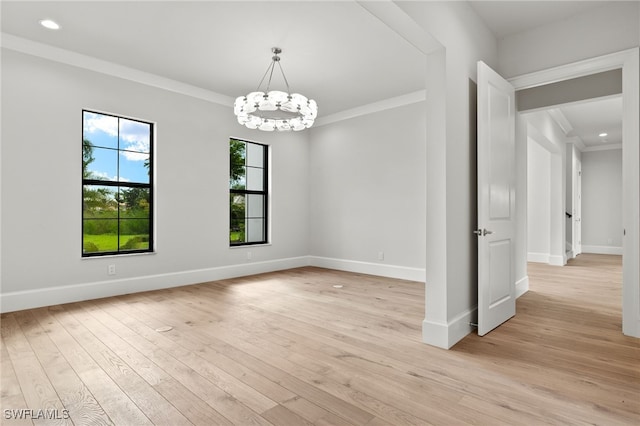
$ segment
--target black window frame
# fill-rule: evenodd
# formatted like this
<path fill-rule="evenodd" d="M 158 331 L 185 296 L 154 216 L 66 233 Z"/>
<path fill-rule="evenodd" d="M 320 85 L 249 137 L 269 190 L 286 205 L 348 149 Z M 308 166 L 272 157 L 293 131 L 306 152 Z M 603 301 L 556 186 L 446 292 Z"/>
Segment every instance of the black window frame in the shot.
<path fill-rule="evenodd" d="M 250 190 L 246 189 L 246 173 L 245 176 L 245 189 L 233 189 L 231 183 L 231 176 L 233 165 L 233 159 L 230 151 L 229 156 L 229 167 L 230 165 L 229 182 L 229 247 L 236 247 L 269 244 L 269 219 L 268 215 L 269 209 L 269 145 L 253 141 L 232 137 L 229 140 L 229 147 L 233 141 L 243 142 L 245 145 L 245 168 L 252 167 L 247 165 L 246 151 L 248 151 L 247 144 L 252 144 L 262 147 L 263 151 L 263 156 L 262 165 L 263 175 L 262 190 Z M 263 233 L 263 239 L 258 241 L 253 241 L 233 242 L 231 239 L 231 234 L 233 227 L 233 220 L 234 220 L 232 208 L 234 194 L 244 196 L 246 201 L 248 195 L 259 195 L 263 196 L 262 217 L 250 217 L 245 213 L 245 221 L 249 219 L 262 219 Z"/>
<path fill-rule="evenodd" d="M 154 230 L 155 223 L 154 212 L 154 192 L 155 188 L 154 179 L 154 175 L 155 163 L 154 158 L 155 136 L 155 123 L 153 122 L 127 116 L 87 109 L 82 109 L 81 115 L 82 129 L 82 145 L 84 150 L 84 142 L 85 138 L 84 129 L 84 121 L 85 113 L 97 114 L 146 124 L 149 125 L 150 132 L 149 137 L 149 165 L 148 169 L 149 177 L 149 183 L 128 182 L 116 180 L 88 179 L 84 175 L 84 164 L 81 165 L 82 169 L 81 202 L 81 220 L 82 224 L 81 235 L 81 253 L 83 258 L 88 257 L 117 256 L 144 253 L 155 253 Z M 117 250 L 109 251 L 89 252 L 85 251 L 84 242 L 85 221 L 84 212 L 85 207 L 84 194 L 85 186 L 112 187 L 119 191 L 122 188 L 130 189 L 137 188 L 149 189 L 149 204 L 148 227 L 149 231 L 148 240 L 148 248 L 144 249 L 122 249 L 120 241 L 120 228 L 121 224 L 120 209 L 118 208 L 117 224 L 118 222 Z M 118 149 L 108 148 L 118 152 L 118 177 L 119 175 L 120 152 L 129 151 L 125 149 L 120 149 L 120 136 L 119 131 L 120 127 L 118 124 Z"/>

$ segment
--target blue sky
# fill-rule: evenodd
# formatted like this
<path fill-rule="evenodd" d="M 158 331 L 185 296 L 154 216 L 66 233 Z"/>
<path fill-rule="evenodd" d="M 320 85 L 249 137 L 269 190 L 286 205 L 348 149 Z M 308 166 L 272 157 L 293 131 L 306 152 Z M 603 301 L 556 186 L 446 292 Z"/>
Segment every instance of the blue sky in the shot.
<path fill-rule="evenodd" d="M 144 165 L 144 161 L 148 158 L 150 150 L 150 124 L 86 111 L 83 118 L 83 137 L 91 142 L 94 147 L 93 151 L 94 161 L 87 167 L 95 176 L 110 180 L 118 180 L 124 182 L 140 182 L 145 183 L 149 182 L 148 170 Z M 125 151 L 116 152 L 118 148 Z"/>

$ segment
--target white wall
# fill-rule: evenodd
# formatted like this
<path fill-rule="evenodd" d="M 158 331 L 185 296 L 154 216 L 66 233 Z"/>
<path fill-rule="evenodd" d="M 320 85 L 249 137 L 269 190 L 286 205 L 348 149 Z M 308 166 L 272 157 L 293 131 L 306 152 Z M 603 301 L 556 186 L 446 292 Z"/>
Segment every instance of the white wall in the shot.
<path fill-rule="evenodd" d="M 563 131 L 545 110 L 522 114 L 528 123 L 527 132 L 528 138 L 532 139 L 550 153 L 549 162 L 550 166 L 549 207 L 548 213 L 549 219 L 549 264 L 560 266 L 566 264 L 566 221 L 565 217 L 566 207 L 566 151 L 565 147 L 568 140 Z M 529 233 L 529 238 L 534 237 Z"/>
<path fill-rule="evenodd" d="M 398 6 L 443 47 L 427 56 L 427 222 L 426 307 L 423 335 L 424 341 L 437 346 L 449 348 L 473 330 L 468 322 L 475 322 L 477 305 L 477 239 L 472 232 L 477 224 L 476 178 L 475 174 L 476 154 L 476 93 L 477 61 L 482 60 L 494 69 L 497 65 L 497 42 L 489 30 L 466 2 L 399 2 Z"/>
<path fill-rule="evenodd" d="M 622 254 L 622 149 L 582 152 L 582 249 L 586 253 Z"/>
<path fill-rule="evenodd" d="M 426 175 L 426 124 L 425 101 L 314 128 L 310 132 L 310 254 L 315 257 L 313 263 L 361 272 L 363 267 L 381 274 L 408 278 L 424 281 L 425 255 Z M 383 259 L 378 258 L 382 251 Z"/>
<path fill-rule="evenodd" d="M 272 134 L 245 129 L 237 124 L 231 108 L 121 79 L 3 49 L 2 54 L 2 275 L 2 310 L 8 310 L 190 283 L 299 265 L 298 259 L 308 254 L 308 133 Z M 83 107 L 157 122 L 156 169 L 156 254 L 122 256 L 106 258 L 81 258 L 81 112 Z M 229 249 L 228 244 L 228 142 L 230 135 L 270 144 L 272 148 L 272 245 L 247 249 Z M 107 264 L 116 264 L 117 276 L 107 277 Z M 252 262 L 247 262 L 247 250 L 252 250 Z"/>
<path fill-rule="evenodd" d="M 551 244 L 550 243 L 551 227 L 550 222 L 551 178 L 551 153 L 531 138 L 528 138 L 527 149 L 528 162 L 527 172 L 528 189 L 527 193 L 528 219 L 527 225 L 528 235 L 527 243 L 528 261 L 545 263 L 549 262 Z"/>
<path fill-rule="evenodd" d="M 504 37 L 498 41 L 499 59 L 499 71 L 503 76 L 508 78 L 614 52 L 636 47 L 640 39 L 639 18 L 640 2 L 616 2 L 612 1 L 606 5 L 541 27 Z"/>

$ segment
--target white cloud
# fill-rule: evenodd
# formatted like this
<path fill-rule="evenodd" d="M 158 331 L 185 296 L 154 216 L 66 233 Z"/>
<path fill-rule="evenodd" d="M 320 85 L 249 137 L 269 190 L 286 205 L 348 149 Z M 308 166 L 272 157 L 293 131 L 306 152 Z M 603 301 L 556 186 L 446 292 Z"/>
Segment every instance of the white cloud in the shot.
<path fill-rule="evenodd" d="M 85 134 L 94 134 L 100 132 L 104 133 L 112 137 L 120 137 L 120 150 L 137 151 L 135 152 L 129 152 L 125 151 L 121 154 L 130 161 L 144 161 L 149 157 L 148 153 L 150 150 L 150 125 L 146 123 L 100 114 L 85 112 L 84 119 L 84 130 Z"/>
<path fill-rule="evenodd" d="M 85 133 L 95 133 L 99 131 L 106 133 L 111 136 L 118 136 L 118 121 L 117 117 L 109 116 L 104 115 L 85 112 L 84 123 L 84 129 Z"/>
<path fill-rule="evenodd" d="M 121 150 L 120 154 L 130 161 L 145 161 L 148 157 L 149 159 L 149 154 L 140 152 L 122 151 Z M 129 149 L 135 149 L 133 148 L 126 148 Z"/>
<path fill-rule="evenodd" d="M 148 153 L 150 149 L 150 125 L 135 121 L 124 119 L 120 119 L 120 139 L 126 143 L 121 143 L 120 149 L 123 149 L 137 152 L 124 152 L 122 153 L 129 161 L 145 161 L 149 155 L 142 152 Z"/>
<path fill-rule="evenodd" d="M 108 172 L 103 172 L 92 170 L 88 170 L 91 174 L 91 178 L 94 179 L 113 181 L 129 182 L 130 180 L 123 177 L 119 177 L 121 178 L 119 180 L 117 176 L 109 176 Z"/>

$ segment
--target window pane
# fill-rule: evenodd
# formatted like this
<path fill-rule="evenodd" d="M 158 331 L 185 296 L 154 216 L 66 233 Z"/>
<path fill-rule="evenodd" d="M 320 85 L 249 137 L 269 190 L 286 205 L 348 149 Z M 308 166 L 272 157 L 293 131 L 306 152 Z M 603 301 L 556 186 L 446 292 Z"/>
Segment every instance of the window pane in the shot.
<path fill-rule="evenodd" d="M 118 119 L 117 117 L 85 111 L 83 113 L 83 139 L 91 141 L 92 146 L 118 149 Z"/>
<path fill-rule="evenodd" d="M 264 168 L 264 146 L 257 144 L 251 143 L 247 143 L 247 157 L 246 162 L 247 166 L 257 167 Z"/>
<path fill-rule="evenodd" d="M 230 141 L 230 163 L 234 165 L 243 166 L 245 165 L 246 151 L 246 142 L 232 139 Z"/>
<path fill-rule="evenodd" d="M 232 139 L 230 141 L 230 188 L 235 189 L 245 189 L 246 175 L 245 163 L 246 153 L 246 146 L 245 142 Z"/>
<path fill-rule="evenodd" d="M 119 195 L 119 199 L 120 217 L 129 219 L 133 218 L 146 219 L 150 218 L 150 190 L 147 188 L 120 188 Z"/>
<path fill-rule="evenodd" d="M 260 242 L 265 240 L 264 235 L 264 219 L 248 219 L 246 224 L 247 230 L 246 229 L 247 239 L 248 242 Z"/>
<path fill-rule="evenodd" d="M 150 153 L 150 134 L 151 136 L 150 124 L 137 121 L 120 118 L 120 142 L 119 149 L 123 150 L 134 151 L 140 153 Z"/>
<path fill-rule="evenodd" d="M 116 198 L 117 188 L 113 187 L 89 185 L 83 185 L 83 219 L 90 219 L 94 218 L 98 219 L 113 218 L 117 218 L 118 214 L 118 205 Z"/>
<path fill-rule="evenodd" d="M 150 183 L 149 154 L 125 151 L 120 151 L 119 176 L 119 182 Z"/>
<path fill-rule="evenodd" d="M 232 169 L 232 174 L 230 178 L 230 189 L 246 189 L 246 167 L 242 166 L 233 171 Z"/>
<path fill-rule="evenodd" d="M 244 219 L 240 220 L 232 220 L 230 226 L 230 243 L 234 244 L 241 243 L 245 242 L 245 220 Z"/>
<path fill-rule="evenodd" d="M 252 218 L 264 218 L 264 200 L 265 196 L 256 194 L 247 194 L 247 217 Z"/>
<path fill-rule="evenodd" d="M 255 168 L 247 167 L 247 181 L 246 190 L 264 191 L 264 180 L 263 182 L 264 169 L 259 168 Z"/>
<path fill-rule="evenodd" d="M 85 179 L 92 179 L 113 181 L 117 181 L 118 155 L 118 150 L 99 148 L 94 147 L 92 150 L 93 161 L 88 164 L 87 163 Z"/>
<path fill-rule="evenodd" d="M 149 220 L 143 219 L 120 219 L 120 250 L 145 250 L 149 249 Z"/>
<path fill-rule="evenodd" d="M 83 253 L 109 252 L 117 250 L 118 244 L 118 219 L 88 219 L 83 221 Z"/>

